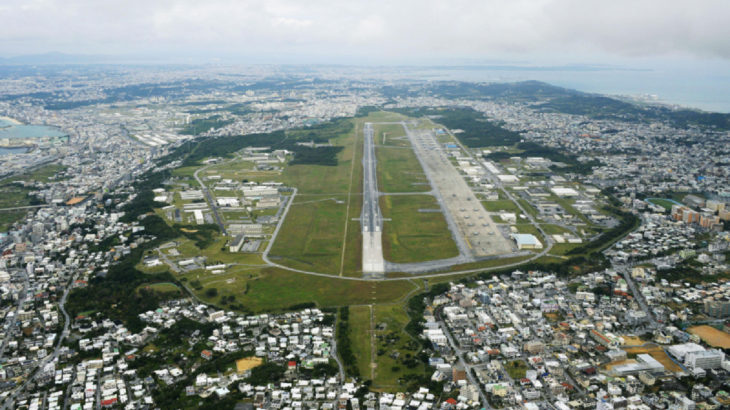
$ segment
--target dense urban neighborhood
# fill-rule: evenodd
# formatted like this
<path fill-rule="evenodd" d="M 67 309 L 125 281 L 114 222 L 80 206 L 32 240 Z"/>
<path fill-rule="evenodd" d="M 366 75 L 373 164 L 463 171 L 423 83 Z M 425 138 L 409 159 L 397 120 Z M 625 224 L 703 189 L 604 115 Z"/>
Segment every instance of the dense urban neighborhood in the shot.
<path fill-rule="evenodd" d="M 411 80 L 405 75 L 316 67 L 301 72 L 258 67 L 104 67 L 10 70 L 0 75 L 0 373 L 1 408 L 42 409 L 270 408 L 283 409 L 730 409 L 730 116 L 584 93 L 537 82 L 498 84 Z"/>

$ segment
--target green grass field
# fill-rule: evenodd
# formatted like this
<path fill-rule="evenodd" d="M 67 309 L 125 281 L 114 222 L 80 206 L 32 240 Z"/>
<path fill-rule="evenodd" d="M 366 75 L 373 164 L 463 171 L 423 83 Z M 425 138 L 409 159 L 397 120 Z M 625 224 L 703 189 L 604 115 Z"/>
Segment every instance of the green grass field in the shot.
<path fill-rule="evenodd" d="M 485 209 L 490 212 L 495 212 L 504 211 L 508 212 L 521 213 L 519 207 L 512 201 L 508 199 L 503 200 L 489 201 L 481 201 Z"/>
<path fill-rule="evenodd" d="M 677 205 L 673 200 L 661 198 L 650 198 L 649 200 L 651 203 L 664 208 L 667 210 L 671 210 L 673 205 Z"/>
<path fill-rule="evenodd" d="M 383 249 L 385 260 L 398 263 L 418 262 L 452 257 L 458 255 L 458 250 L 452 238 L 443 214 L 432 212 L 418 212 L 419 209 L 438 209 L 439 205 L 434 197 L 427 195 L 410 195 L 406 196 L 387 196 L 381 197 L 380 202 L 383 217 L 392 220 L 384 222 L 383 235 Z"/>
<path fill-rule="evenodd" d="M 372 353 L 371 342 L 372 335 L 371 330 L 371 306 L 363 305 L 351 306 L 349 309 L 349 318 L 351 346 L 354 354 L 357 359 L 357 367 L 362 380 L 372 379 L 371 358 Z"/>
<path fill-rule="evenodd" d="M 181 293 L 181 289 L 173 283 L 167 282 L 163 282 L 161 283 L 157 283 L 141 285 L 141 286 L 137 288 L 138 293 L 142 289 L 148 290 L 153 292 L 165 294 L 166 293 Z"/>
<path fill-rule="evenodd" d="M 420 343 L 412 338 L 404 329 L 410 319 L 401 304 L 393 304 L 389 305 L 374 305 L 374 315 L 376 330 L 376 359 L 375 377 L 373 381 L 374 390 L 393 391 L 402 391 L 407 385 L 401 379 L 408 374 L 422 375 L 424 371 L 424 364 L 416 357 L 420 350 Z"/>
<path fill-rule="evenodd" d="M 432 189 L 420 164 L 413 150 L 405 148 L 387 147 L 380 146 L 375 149 L 377 163 L 378 189 L 382 192 L 390 193 L 403 192 L 426 192 Z"/>
<path fill-rule="evenodd" d="M 0 181 L 0 191 L 2 194 L 0 197 L 0 209 L 5 208 L 10 208 L 27 206 L 31 204 L 31 199 L 28 194 L 34 189 L 24 187 L 13 182 L 22 181 L 32 181 L 44 183 L 50 181 L 59 172 L 65 169 L 62 165 L 50 164 L 36 169 L 30 172 L 16 176 L 7 178 Z M 5 232 L 16 222 L 20 220 L 27 215 L 28 210 L 0 211 L 0 232 Z"/>
<path fill-rule="evenodd" d="M 32 181 L 44 183 L 56 178 L 57 173 L 64 171 L 67 168 L 58 164 L 48 164 L 35 169 L 29 172 L 2 180 L 2 183 L 18 181 Z"/>
<path fill-rule="evenodd" d="M 411 145 L 405 134 L 405 131 L 401 125 L 397 124 L 373 124 L 373 131 L 374 141 L 376 145 L 403 147 L 410 147 Z"/>
<path fill-rule="evenodd" d="M 339 274 L 344 233 L 345 214 L 347 209 L 346 196 L 342 195 L 335 197 L 340 202 L 318 196 L 298 195 L 291 206 L 286 219 L 270 253 L 271 259 L 285 265 L 318 272 L 334 274 Z"/>

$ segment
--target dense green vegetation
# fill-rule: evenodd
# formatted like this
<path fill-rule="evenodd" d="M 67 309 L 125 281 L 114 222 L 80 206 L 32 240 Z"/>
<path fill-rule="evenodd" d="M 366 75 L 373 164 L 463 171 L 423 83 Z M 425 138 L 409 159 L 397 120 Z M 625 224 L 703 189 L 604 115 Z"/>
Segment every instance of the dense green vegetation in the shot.
<path fill-rule="evenodd" d="M 190 135 L 197 135 L 215 129 L 221 128 L 234 122 L 233 118 L 224 118 L 219 115 L 214 115 L 207 118 L 194 119 L 181 130 L 179 134 Z"/>
<path fill-rule="evenodd" d="M 144 232 L 156 234 L 157 239 L 146 243 L 132 251 L 118 263 L 110 266 L 108 272 L 104 275 L 98 275 L 90 280 L 87 287 L 74 290 L 70 295 L 66 307 L 71 315 L 75 316 L 82 312 L 91 311 L 101 312 L 107 317 L 123 320 L 132 332 L 140 331 L 144 326 L 138 315 L 143 312 L 157 308 L 164 295 L 144 288 L 139 285 L 161 282 L 168 282 L 177 283 L 174 277 L 167 272 L 152 275 L 143 273 L 136 269 L 135 265 L 140 261 L 144 251 L 176 236 L 173 230 L 159 217 L 152 215 L 142 220 L 142 225 L 146 227 Z"/>
<path fill-rule="evenodd" d="M 343 147 L 333 146 L 313 148 L 302 146 L 297 146 L 296 148 L 292 149 L 295 153 L 294 159 L 290 163 L 291 165 L 302 164 L 312 164 L 330 166 L 336 166 L 338 162 L 337 159 L 337 154 L 344 149 Z"/>
<path fill-rule="evenodd" d="M 496 83 L 488 84 L 451 81 L 435 82 L 425 85 L 423 90 L 415 90 L 409 86 L 386 86 L 381 89 L 382 93 L 387 97 L 427 95 L 434 95 L 446 98 L 464 98 L 486 100 L 500 100 L 526 102 L 531 102 L 543 99 L 577 94 L 578 92 L 536 81 L 528 81 L 512 83 Z"/>
<path fill-rule="evenodd" d="M 434 121 L 443 125 L 452 130 L 460 129 L 463 131 L 454 135 L 465 145 L 471 148 L 493 146 L 512 145 L 520 141 L 520 134 L 506 129 L 499 124 L 490 121 L 481 113 L 470 108 L 440 108 L 436 109 L 426 108 L 405 108 L 403 109 L 394 109 L 393 111 L 412 116 L 435 116 Z"/>
<path fill-rule="evenodd" d="M 543 157 L 549 159 L 554 162 L 560 162 L 566 164 L 566 167 L 553 167 L 554 170 L 583 174 L 589 174 L 593 168 L 602 164 L 597 160 L 593 160 L 584 163 L 579 161 L 576 156 L 564 152 L 555 148 L 544 146 L 534 142 L 527 141 L 516 144 L 516 148 L 521 151 L 516 153 L 512 152 L 499 151 L 488 154 L 485 158 L 498 161 L 512 157 L 528 158 L 529 157 Z"/>
<path fill-rule="evenodd" d="M 686 109 L 678 110 L 660 106 L 644 106 L 618 100 L 613 98 L 587 94 L 577 94 L 556 98 L 536 106 L 539 110 L 547 112 L 556 112 L 583 115 L 599 119 L 614 119 L 634 122 L 655 121 L 664 121 L 680 128 L 685 128 L 693 126 L 723 130 L 730 130 L 730 114 L 712 113 Z"/>
<path fill-rule="evenodd" d="M 220 232 L 218 225 L 213 224 L 191 225 L 183 225 L 175 224 L 172 229 L 189 239 L 194 241 L 196 247 L 200 249 L 204 249 L 211 245 L 214 241 L 214 237 L 216 233 Z"/>
<path fill-rule="evenodd" d="M 351 376 L 359 377 L 359 373 L 357 365 L 357 360 L 353 352 L 350 338 L 349 311 L 349 306 L 344 306 L 339 309 L 339 316 L 337 324 L 336 336 L 338 351 L 340 357 L 344 365 L 346 373 Z"/>

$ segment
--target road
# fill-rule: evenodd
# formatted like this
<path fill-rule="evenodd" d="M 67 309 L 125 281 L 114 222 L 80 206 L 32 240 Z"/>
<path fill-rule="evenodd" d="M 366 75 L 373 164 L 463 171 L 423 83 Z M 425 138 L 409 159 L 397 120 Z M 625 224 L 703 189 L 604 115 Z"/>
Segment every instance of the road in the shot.
<path fill-rule="evenodd" d="M 14 408 L 14 403 L 18 394 L 24 391 L 28 384 L 35 378 L 38 373 L 38 370 L 43 368 L 49 363 L 56 360 L 58 357 L 62 343 L 69 333 L 70 321 L 70 317 L 65 308 L 66 301 L 71 290 L 71 286 L 76 278 L 75 275 L 68 283 L 59 302 L 59 308 L 64 318 L 64 325 L 63 330 L 58 338 L 53 352 L 44 358 L 36 368 L 31 371 L 30 375 L 20 387 L 16 388 L 13 393 L 6 398 L 2 405 L 2 409 L 7 409 Z"/>
<path fill-rule="evenodd" d="M 194 177 L 197 181 L 201 187 L 203 193 L 210 206 L 217 224 L 219 227 L 222 234 L 226 236 L 226 231 L 225 226 L 219 214 L 217 205 L 213 197 L 207 187 L 199 177 L 199 172 L 205 170 L 212 165 L 208 165 L 198 169 L 194 173 Z"/>
<path fill-rule="evenodd" d="M 4 208 L 0 208 L 0 212 L 9 211 L 23 210 L 32 209 L 43 208 L 50 207 L 53 205 L 47 204 L 43 204 L 41 205 L 33 205 L 16 207 Z"/>
<path fill-rule="evenodd" d="M 473 371 L 474 366 L 472 366 L 465 361 L 463 355 L 463 350 L 455 342 L 448 327 L 441 316 L 441 309 L 436 309 L 435 314 L 437 320 L 441 328 L 449 341 L 450 344 L 459 360 L 460 363 L 465 370 L 470 383 L 477 387 L 479 393 L 483 408 L 487 409 L 491 409 L 491 407 L 481 384 L 474 378 Z"/>
<path fill-rule="evenodd" d="M 18 315 L 27 297 L 27 295 L 30 285 L 29 279 L 25 270 L 21 270 L 24 277 L 24 284 L 23 288 L 20 292 L 17 305 L 14 316 L 12 321 L 5 331 L 5 333 L 2 345 L 0 347 L 0 362 L 2 362 L 7 345 L 9 341 L 12 337 L 14 330 L 18 323 Z"/>
<path fill-rule="evenodd" d="M 286 205 L 274 231 L 262 255 L 262 259 L 268 264 L 272 266 L 282 267 L 283 266 L 272 262 L 268 259 L 268 255 L 276 239 L 285 220 L 291 206 L 297 194 L 298 190 L 294 188 L 291 195 L 288 197 Z"/>

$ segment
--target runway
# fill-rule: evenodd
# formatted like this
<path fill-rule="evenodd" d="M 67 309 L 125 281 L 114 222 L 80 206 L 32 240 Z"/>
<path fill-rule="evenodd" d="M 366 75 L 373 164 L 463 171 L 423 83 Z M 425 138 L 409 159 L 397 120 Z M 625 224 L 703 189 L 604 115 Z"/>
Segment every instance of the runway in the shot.
<path fill-rule="evenodd" d="M 363 205 L 361 217 L 361 225 L 363 237 L 362 260 L 363 274 L 371 276 L 385 275 L 385 263 L 382 246 L 382 230 L 383 222 L 382 213 L 379 206 L 379 194 L 377 186 L 376 163 L 372 123 L 365 123 L 363 130 L 364 135 L 363 166 Z"/>

